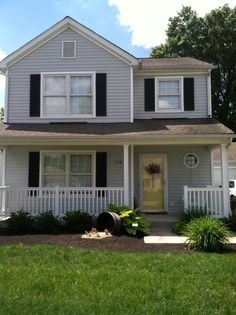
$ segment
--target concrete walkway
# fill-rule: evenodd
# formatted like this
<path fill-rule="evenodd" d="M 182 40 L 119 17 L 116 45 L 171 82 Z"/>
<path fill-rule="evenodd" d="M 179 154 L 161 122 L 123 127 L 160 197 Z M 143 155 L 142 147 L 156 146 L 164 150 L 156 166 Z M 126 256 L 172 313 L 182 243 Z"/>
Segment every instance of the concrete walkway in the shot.
<path fill-rule="evenodd" d="M 173 236 L 165 235 L 167 236 L 160 235 L 156 235 L 154 236 L 148 236 L 144 237 L 144 243 L 151 244 L 183 244 L 186 242 L 187 238 L 182 236 Z M 236 237 L 235 235 L 231 237 L 230 238 L 229 243 L 232 244 L 236 244 Z"/>

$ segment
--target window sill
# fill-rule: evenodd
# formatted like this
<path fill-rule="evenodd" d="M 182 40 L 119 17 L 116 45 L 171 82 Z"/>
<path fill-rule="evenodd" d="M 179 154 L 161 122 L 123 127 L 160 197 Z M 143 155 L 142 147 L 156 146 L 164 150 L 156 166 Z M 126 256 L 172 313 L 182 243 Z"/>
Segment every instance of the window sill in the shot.
<path fill-rule="evenodd" d="M 96 118 L 96 116 L 94 115 L 72 115 L 74 116 L 70 115 L 56 115 L 58 116 L 52 115 L 43 115 L 45 116 L 40 116 L 41 119 L 49 119 L 47 118 L 54 119 L 77 119 L 92 118 Z"/>

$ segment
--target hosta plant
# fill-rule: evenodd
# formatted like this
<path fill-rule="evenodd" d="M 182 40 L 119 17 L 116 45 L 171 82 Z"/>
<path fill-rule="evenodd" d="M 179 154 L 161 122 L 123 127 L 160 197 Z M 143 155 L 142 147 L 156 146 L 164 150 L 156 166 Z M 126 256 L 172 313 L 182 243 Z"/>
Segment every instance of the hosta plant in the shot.
<path fill-rule="evenodd" d="M 201 218 L 196 218 L 190 221 L 186 228 L 185 234 L 187 238 L 187 243 L 189 248 L 199 251 L 210 252 L 220 252 L 224 250 L 229 241 L 230 234 L 228 228 L 220 221 L 214 218 L 208 217 L 199 217 Z"/>
<path fill-rule="evenodd" d="M 150 224 L 148 220 L 140 215 L 140 210 L 138 209 L 131 209 L 130 210 L 128 206 L 118 206 L 111 204 L 109 204 L 107 210 L 107 211 L 111 211 L 116 213 L 119 215 L 121 219 L 122 225 L 127 233 L 128 234 L 132 236 L 139 236 L 148 235 L 149 233 L 149 228 Z"/>

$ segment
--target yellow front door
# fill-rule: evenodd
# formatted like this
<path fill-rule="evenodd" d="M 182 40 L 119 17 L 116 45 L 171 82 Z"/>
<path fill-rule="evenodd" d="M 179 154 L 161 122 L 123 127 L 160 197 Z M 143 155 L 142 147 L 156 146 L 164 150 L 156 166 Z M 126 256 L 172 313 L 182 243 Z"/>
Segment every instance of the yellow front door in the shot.
<path fill-rule="evenodd" d="M 150 154 L 146 155 L 141 155 L 141 197 L 142 209 L 145 211 L 165 211 L 165 167 L 164 162 L 165 164 L 165 159 L 164 155 Z"/>

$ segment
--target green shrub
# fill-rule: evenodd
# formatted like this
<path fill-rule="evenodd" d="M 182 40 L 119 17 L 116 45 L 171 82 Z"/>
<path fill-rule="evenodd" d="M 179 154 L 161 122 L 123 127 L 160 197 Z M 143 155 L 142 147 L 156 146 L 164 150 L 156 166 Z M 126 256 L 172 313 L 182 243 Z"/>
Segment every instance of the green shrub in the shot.
<path fill-rule="evenodd" d="M 125 205 L 121 206 L 118 206 L 114 204 L 108 204 L 106 211 L 117 213 L 118 215 L 123 211 L 129 209 L 129 207 Z"/>
<path fill-rule="evenodd" d="M 93 217 L 89 214 L 84 212 L 78 211 L 70 211 L 72 212 L 67 212 L 63 218 L 63 220 L 65 223 L 65 230 L 71 233 L 85 233 L 85 231 L 90 231 L 93 226 Z"/>
<path fill-rule="evenodd" d="M 129 209 L 129 207 L 124 205 L 125 206 L 118 206 L 111 204 L 109 204 L 107 210 L 108 211 L 114 212 L 118 214 L 120 216 L 122 225 L 128 235 L 141 237 L 149 234 L 149 230 L 150 224 L 147 219 L 141 216 L 140 215 L 140 210 L 138 209 Z"/>
<path fill-rule="evenodd" d="M 7 231 L 11 234 L 25 234 L 32 233 L 34 230 L 34 225 L 33 227 L 34 221 L 33 217 L 22 209 L 17 212 L 13 213 L 11 213 L 10 218 L 6 220 L 7 224 Z"/>
<path fill-rule="evenodd" d="M 203 210 L 195 209 L 194 208 L 187 211 L 182 211 L 180 215 L 180 220 L 172 226 L 172 232 L 178 235 L 184 235 L 186 228 L 187 224 L 192 220 L 196 218 L 205 217 L 207 216 L 205 212 Z"/>
<path fill-rule="evenodd" d="M 60 224 L 60 222 L 58 218 L 54 216 L 52 212 L 51 211 L 47 211 L 36 216 L 35 219 L 35 228 L 37 232 L 45 234 L 50 233 L 48 234 L 54 233 L 58 233 Z"/>
<path fill-rule="evenodd" d="M 224 250 L 227 243 L 228 243 L 230 234 L 228 228 L 220 221 L 214 218 L 206 217 L 199 217 L 201 218 L 196 218 L 192 220 L 187 225 L 185 234 L 187 238 L 188 247 L 199 251 L 210 252 L 220 252 Z"/>
<path fill-rule="evenodd" d="M 201 209 L 197 209 L 193 208 L 191 209 L 190 209 L 186 211 L 181 212 L 180 219 L 182 221 L 189 222 L 193 219 L 202 217 L 206 217 L 207 216 L 206 212 L 205 212 Z"/>
<path fill-rule="evenodd" d="M 177 222 L 173 225 L 171 231 L 172 229 L 172 232 L 178 235 L 184 235 L 186 228 L 186 227 L 188 223 L 187 221 L 179 221 Z"/>
<path fill-rule="evenodd" d="M 229 218 L 224 218 L 220 220 L 231 230 L 231 231 L 236 232 L 236 216 L 230 216 Z"/>

